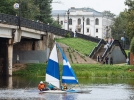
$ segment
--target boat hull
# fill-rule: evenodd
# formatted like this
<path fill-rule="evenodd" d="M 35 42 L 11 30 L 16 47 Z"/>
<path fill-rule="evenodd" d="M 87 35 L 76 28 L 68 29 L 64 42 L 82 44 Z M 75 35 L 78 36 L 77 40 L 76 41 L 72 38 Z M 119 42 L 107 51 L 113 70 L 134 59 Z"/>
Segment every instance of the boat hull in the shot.
<path fill-rule="evenodd" d="M 40 91 L 43 93 L 68 93 L 66 91 L 58 90 L 49 90 L 45 91 Z"/>
<path fill-rule="evenodd" d="M 66 90 L 66 92 L 71 93 L 89 93 L 93 90 Z"/>

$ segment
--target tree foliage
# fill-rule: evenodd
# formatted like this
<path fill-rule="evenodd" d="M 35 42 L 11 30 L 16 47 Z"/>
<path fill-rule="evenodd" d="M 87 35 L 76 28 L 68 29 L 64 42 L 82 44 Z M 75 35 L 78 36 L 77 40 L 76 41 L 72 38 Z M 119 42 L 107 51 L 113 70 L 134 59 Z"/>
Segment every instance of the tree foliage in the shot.
<path fill-rule="evenodd" d="M 37 20 L 38 20 L 47 24 L 48 23 L 52 24 L 50 23 L 52 23 L 51 12 L 52 8 L 51 7 L 52 0 L 35 0 L 34 3 L 38 6 L 40 13 L 35 16 Z"/>
<path fill-rule="evenodd" d="M 117 40 L 120 40 L 121 42 L 121 37 L 125 37 L 127 45 L 128 44 L 129 44 L 128 36 L 127 31 L 128 18 L 127 17 L 127 12 L 125 9 L 125 11 L 120 13 L 118 17 L 114 18 L 114 22 L 112 26 L 111 24 L 111 29 L 112 37 Z"/>
<path fill-rule="evenodd" d="M 125 5 L 129 6 L 128 7 L 127 16 L 128 21 L 127 24 L 127 33 L 129 37 L 130 41 L 133 37 L 134 35 L 134 1 L 132 0 L 127 0 L 125 1 Z"/>
<path fill-rule="evenodd" d="M 10 14 L 11 15 L 15 15 L 16 13 L 13 7 L 14 2 L 11 0 L 0 0 L 0 13 Z"/>
<path fill-rule="evenodd" d="M 112 18 L 116 15 L 113 13 L 110 12 L 112 11 L 104 11 L 101 13 L 105 16 L 109 16 L 108 17 Z"/>
<path fill-rule="evenodd" d="M 130 42 L 134 35 L 134 1 L 132 0 L 126 0 L 125 3 L 125 5 L 129 6 L 127 7 L 129 8 L 124 10 L 124 11 L 119 14 L 119 16 L 117 16 L 114 20 L 114 22 L 112 26 L 111 25 L 112 32 L 112 36 L 116 39 L 120 40 L 121 37 L 124 36 L 124 31 L 125 33 L 126 42 L 129 43 L 129 40 Z"/>
<path fill-rule="evenodd" d="M 133 36 L 130 46 L 130 50 L 134 55 L 134 38 Z"/>
<path fill-rule="evenodd" d="M 60 27 L 62 26 L 58 24 L 57 25 L 57 21 L 55 21 L 52 19 L 51 12 L 52 8 L 51 7 L 52 0 L 0 0 L 0 13 L 3 13 L 13 15 L 21 16 L 21 17 L 36 21 L 42 22 L 53 26 Z M 20 8 L 18 9 L 14 9 L 13 5 L 16 3 L 19 3 L 20 4 Z"/>

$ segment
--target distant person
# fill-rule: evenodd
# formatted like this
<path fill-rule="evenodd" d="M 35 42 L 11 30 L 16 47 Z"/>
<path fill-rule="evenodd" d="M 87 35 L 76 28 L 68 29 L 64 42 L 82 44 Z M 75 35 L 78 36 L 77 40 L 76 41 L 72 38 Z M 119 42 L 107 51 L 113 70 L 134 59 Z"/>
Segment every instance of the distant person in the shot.
<path fill-rule="evenodd" d="M 126 64 L 129 65 L 129 58 L 126 59 Z"/>
<path fill-rule="evenodd" d="M 63 83 L 62 88 L 63 91 L 67 90 L 67 87 L 66 83 Z"/>
<path fill-rule="evenodd" d="M 38 86 L 38 89 L 41 91 L 45 91 L 49 89 L 46 88 L 46 84 L 43 83 L 43 81 L 41 81 Z"/>
<path fill-rule="evenodd" d="M 100 57 L 101 56 L 97 55 L 97 61 L 100 62 Z"/>
<path fill-rule="evenodd" d="M 53 85 L 50 83 L 49 82 L 48 87 L 50 90 L 57 90 L 57 88 Z"/>
<path fill-rule="evenodd" d="M 109 58 L 107 57 L 105 57 L 105 64 L 109 64 L 108 63 Z"/>
<path fill-rule="evenodd" d="M 19 59 L 19 55 L 17 55 L 17 59 L 16 63 L 20 63 Z"/>
<path fill-rule="evenodd" d="M 110 57 L 110 65 L 113 65 L 113 59 L 114 58 Z"/>

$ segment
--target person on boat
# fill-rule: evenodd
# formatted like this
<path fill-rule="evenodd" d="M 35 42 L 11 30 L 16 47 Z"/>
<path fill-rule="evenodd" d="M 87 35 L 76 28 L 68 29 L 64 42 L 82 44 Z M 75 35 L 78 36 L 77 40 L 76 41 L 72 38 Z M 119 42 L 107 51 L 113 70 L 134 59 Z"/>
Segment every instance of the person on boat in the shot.
<path fill-rule="evenodd" d="M 53 85 L 50 83 L 49 82 L 48 87 L 50 90 L 57 90 L 57 88 Z"/>
<path fill-rule="evenodd" d="M 38 86 L 38 89 L 41 91 L 45 91 L 49 89 L 46 88 L 46 84 L 43 83 L 43 81 L 41 81 Z"/>
<path fill-rule="evenodd" d="M 62 89 L 63 91 L 67 90 L 67 86 L 66 83 L 63 83 Z"/>

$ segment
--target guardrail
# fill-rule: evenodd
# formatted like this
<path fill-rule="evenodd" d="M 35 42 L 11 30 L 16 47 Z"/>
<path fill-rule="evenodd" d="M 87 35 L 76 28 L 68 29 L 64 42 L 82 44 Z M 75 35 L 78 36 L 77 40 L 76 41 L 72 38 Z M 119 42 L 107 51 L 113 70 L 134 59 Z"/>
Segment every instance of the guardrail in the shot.
<path fill-rule="evenodd" d="M 89 57 L 92 58 L 97 50 L 100 48 L 101 44 L 104 44 L 106 42 L 102 39 L 101 39 L 96 47 L 94 47 L 94 48 L 90 54 Z"/>
<path fill-rule="evenodd" d="M 117 45 L 120 46 L 122 52 L 125 56 L 127 59 L 127 56 L 119 41 L 118 40 L 115 40 L 111 43 L 110 47 L 107 48 L 102 56 L 102 61 L 104 58 L 109 52 L 112 48 L 113 45 Z"/>
<path fill-rule="evenodd" d="M 99 38 L 97 38 L 90 36 L 85 35 L 80 33 L 76 33 L 76 36 L 80 38 L 87 39 L 85 40 L 90 40 L 90 41 L 98 43 L 101 39 Z"/>
<path fill-rule="evenodd" d="M 68 32 L 72 38 L 74 36 L 74 33 L 71 31 L 66 30 L 62 29 L 52 26 L 42 23 L 41 23 L 34 21 L 23 18 L 20 18 L 20 27 L 24 27 L 33 29 L 37 30 L 42 31 L 52 32 L 53 34 L 63 36 L 65 37 Z M 19 17 L 17 16 L 10 15 L 4 14 L 0 14 L 0 23 L 12 25 L 19 26 Z"/>

